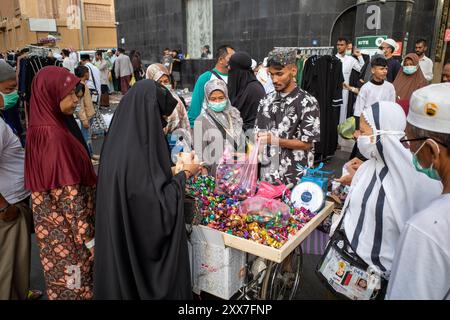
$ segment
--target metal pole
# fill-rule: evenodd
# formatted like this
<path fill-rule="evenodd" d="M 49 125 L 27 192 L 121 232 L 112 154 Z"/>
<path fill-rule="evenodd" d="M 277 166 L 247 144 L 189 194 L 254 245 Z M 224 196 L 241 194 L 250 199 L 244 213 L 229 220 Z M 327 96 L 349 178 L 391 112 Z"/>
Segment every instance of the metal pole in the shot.
<path fill-rule="evenodd" d="M 84 50 L 84 33 L 83 16 L 83 0 L 79 0 L 80 16 L 80 26 L 81 44 L 81 50 Z"/>

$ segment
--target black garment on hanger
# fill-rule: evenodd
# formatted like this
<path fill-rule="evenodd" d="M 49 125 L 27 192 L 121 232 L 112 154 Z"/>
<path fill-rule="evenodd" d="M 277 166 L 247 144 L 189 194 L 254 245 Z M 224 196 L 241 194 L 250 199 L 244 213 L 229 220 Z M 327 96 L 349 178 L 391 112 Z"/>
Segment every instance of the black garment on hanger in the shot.
<path fill-rule="evenodd" d="M 313 56 L 308 59 L 305 64 L 302 83 L 302 88 L 314 96 L 318 101 L 320 109 L 320 126 L 321 130 L 320 137 L 320 141 L 316 146 L 316 155 L 321 156 L 322 159 L 335 154 L 338 142 L 338 138 L 337 127 L 339 123 L 340 111 L 340 107 L 342 103 L 342 84 L 344 81 L 342 70 L 342 63 L 336 56 Z"/>

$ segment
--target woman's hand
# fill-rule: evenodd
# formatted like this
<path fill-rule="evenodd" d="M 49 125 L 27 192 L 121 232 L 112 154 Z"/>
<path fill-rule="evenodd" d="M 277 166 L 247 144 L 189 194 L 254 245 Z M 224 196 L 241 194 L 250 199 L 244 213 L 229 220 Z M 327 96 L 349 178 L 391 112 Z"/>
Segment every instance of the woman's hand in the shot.
<path fill-rule="evenodd" d="M 95 246 L 90 249 L 89 250 L 91 255 L 89 259 L 90 261 L 94 261 L 94 256 Z"/>
<path fill-rule="evenodd" d="M 347 168 L 353 169 L 354 171 L 358 170 L 358 168 L 365 162 L 357 158 L 355 158 L 346 164 Z"/>
<path fill-rule="evenodd" d="M 183 171 L 185 172 L 186 176 L 187 180 L 188 179 L 191 177 L 196 175 L 200 170 L 201 166 L 198 164 L 191 163 L 189 164 L 184 164 L 183 167 Z"/>
<path fill-rule="evenodd" d="M 85 121 L 83 121 L 82 124 L 85 129 L 89 129 L 90 125 L 89 127 L 89 121 L 87 120 Z"/>
<path fill-rule="evenodd" d="M 335 180 L 336 181 L 342 184 L 343 185 L 345 185 L 350 186 L 352 182 L 353 176 L 354 175 L 348 175 L 344 176 L 340 178 Z"/>

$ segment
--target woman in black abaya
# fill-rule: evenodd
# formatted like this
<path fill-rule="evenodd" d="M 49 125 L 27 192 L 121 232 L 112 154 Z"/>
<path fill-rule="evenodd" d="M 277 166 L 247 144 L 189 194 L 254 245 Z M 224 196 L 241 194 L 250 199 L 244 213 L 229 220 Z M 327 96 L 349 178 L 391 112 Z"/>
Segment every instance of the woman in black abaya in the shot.
<path fill-rule="evenodd" d="M 254 127 L 257 112 L 260 101 L 264 98 L 266 94 L 263 86 L 257 79 L 251 68 L 252 61 L 250 56 L 245 52 L 236 52 L 229 60 L 230 70 L 228 76 L 228 88 L 231 105 L 239 110 L 244 123 L 243 127 L 244 131 L 255 128 Z"/>
<path fill-rule="evenodd" d="M 185 170 L 172 177 L 168 146 L 163 131 L 166 124 L 164 119 L 172 113 L 178 103 L 167 90 L 150 79 L 137 82 L 124 97 L 116 111 L 106 140 L 102 150 L 97 190 L 96 225 L 96 242 L 94 272 L 94 299 L 192 299 L 187 239 L 184 220 L 184 190 L 186 178 L 198 171 L 198 165 L 185 165 Z"/>

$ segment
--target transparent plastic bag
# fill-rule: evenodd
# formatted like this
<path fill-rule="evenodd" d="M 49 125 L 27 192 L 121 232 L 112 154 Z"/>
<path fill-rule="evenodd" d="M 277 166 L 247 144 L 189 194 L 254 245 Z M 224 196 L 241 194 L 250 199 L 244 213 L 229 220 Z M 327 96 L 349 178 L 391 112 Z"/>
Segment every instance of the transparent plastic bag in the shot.
<path fill-rule="evenodd" d="M 216 184 L 215 193 L 221 195 L 225 195 L 243 200 L 255 195 L 258 175 L 258 164 L 259 140 L 251 151 L 248 157 L 244 154 L 238 154 L 234 153 L 228 148 L 225 149 L 216 171 Z"/>
<path fill-rule="evenodd" d="M 260 224 L 266 224 L 271 226 L 269 227 L 286 226 L 289 222 L 291 215 L 289 206 L 279 200 L 271 199 L 255 196 L 254 198 L 248 199 L 241 203 L 240 210 L 240 214 L 246 216 L 247 222 L 257 222 Z"/>

